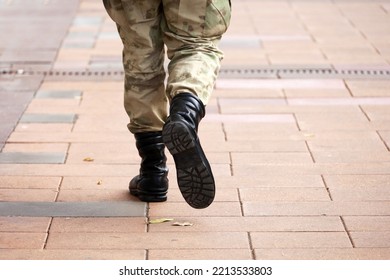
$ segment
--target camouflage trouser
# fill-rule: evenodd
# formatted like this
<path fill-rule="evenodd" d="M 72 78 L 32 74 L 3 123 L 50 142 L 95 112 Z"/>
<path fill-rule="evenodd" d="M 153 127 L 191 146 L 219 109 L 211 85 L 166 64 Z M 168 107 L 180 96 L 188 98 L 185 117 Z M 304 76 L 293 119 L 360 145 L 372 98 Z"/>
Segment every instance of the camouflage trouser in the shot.
<path fill-rule="evenodd" d="M 196 94 L 206 106 L 215 83 L 223 54 L 216 46 L 229 25 L 231 8 L 229 0 L 103 0 L 107 12 L 117 25 L 124 46 L 123 53 L 123 63 L 125 71 L 125 108 L 130 118 L 129 128 L 132 133 L 151 131 L 160 131 L 167 117 L 168 100 L 180 93 L 185 92 Z M 164 63 L 165 51 L 164 44 L 167 48 L 167 54 L 170 61 L 168 68 L 168 78 L 165 86 L 165 76 Z"/>

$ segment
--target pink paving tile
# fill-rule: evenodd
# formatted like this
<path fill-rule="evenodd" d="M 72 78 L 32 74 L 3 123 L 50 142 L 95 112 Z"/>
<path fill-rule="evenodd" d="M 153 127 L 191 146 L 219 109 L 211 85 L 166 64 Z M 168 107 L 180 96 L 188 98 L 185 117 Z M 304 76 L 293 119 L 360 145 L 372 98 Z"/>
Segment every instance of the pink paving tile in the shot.
<path fill-rule="evenodd" d="M 249 66 L 256 67 L 260 65 L 268 65 L 268 60 L 264 52 L 260 49 L 251 49 L 244 53 L 242 50 L 232 49 L 225 48 L 224 55 L 225 53 L 224 64 L 224 65 L 232 67 L 242 67 L 243 64 L 247 66 L 248 67 Z"/>
<path fill-rule="evenodd" d="M 333 139 L 318 139 L 314 136 L 312 141 L 308 141 L 308 144 L 311 151 L 320 152 L 340 151 L 347 152 L 371 151 L 374 153 L 383 153 L 387 151 L 386 147 L 378 136 L 374 139 L 366 137 L 365 138 L 362 132 L 362 136 L 355 139 L 347 139 L 343 140 Z"/>
<path fill-rule="evenodd" d="M 57 190 L 45 189 L 0 189 L 0 201 L 13 201 L 11 202 L 23 201 L 27 202 L 28 201 L 33 201 L 37 202 L 41 201 L 50 202 L 54 202 L 56 198 L 57 194 Z"/>
<path fill-rule="evenodd" d="M 302 131 L 322 131 L 333 130 L 331 131 L 340 130 L 345 130 L 349 131 L 358 130 L 368 130 L 372 127 L 372 122 L 352 118 L 350 119 L 346 116 L 343 120 L 342 118 L 337 121 L 324 120 L 321 115 L 321 117 L 317 117 L 312 115 L 313 116 L 304 116 L 306 117 L 297 116 L 298 120 L 298 124 Z M 363 113 L 361 118 L 364 118 Z"/>
<path fill-rule="evenodd" d="M 254 115 L 256 114 L 208 114 L 204 119 L 205 122 L 210 122 L 233 123 L 295 123 L 295 120 L 293 116 L 289 114 L 260 114 Z"/>
<path fill-rule="evenodd" d="M 368 232 L 350 232 L 351 238 L 356 248 L 390 248 L 390 236 L 389 232 L 383 231 L 372 231 Z"/>
<path fill-rule="evenodd" d="M 269 62 L 273 65 L 294 65 L 299 66 L 303 64 L 306 65 L 312 65 L 313 68 L 318 67 L 316 66 L 320 64 L 325 65 L 330 64 L 328 60 L 320 53 L 308 53 L 300 51 L 300 52 L 293 53 L 289 53 L 287 54 L 283 52 L 281 53 L 272 53 L 268 55 Z"/>
<path fill-rule="evenodd" d="M 79 81 L 81 82 L 73 81 L 45 81 L 41 86 L 40 90 L 68 90 L 91 91 L 112 91 L 123 92 L 123 81 Z"/>
<path fill-rule="evenodd" d="M 215 89 L 212 94 L 212 98 L 219 98 L 217 97 L 226 98 L 238 98 L 236 97 L 245 98 L 280 98 L 284 97 L 283 92 L 281 89 L 249 89 L 245 90 L 241 89 Z"/>
<path fill-rule="evenodd" d="M 103 134 L 99 132 L 65 132 L 53 130 L 52 132 L 49 127 L 41 130 L 33 131 L 17 131 L 12 133 L 9 139 L 9 142 L 22 143 L 32 143 L 30 142 L 43 143 L 49 142 L 56 143 L 71 143 L 75 142 L 82 143 L 94 143 L 111 142 L 130 143 L 134 143 L 133 138 L 128 131 L 116 132 L 111 132 L 108 134 Z M 43 135 L 42 131 L 46 131 Z"/>
<path fill-rule="evenodd" d="M 342 80 L 314 80 L 316 79 L 308 80 L 303 79 L 299 80 L 288 79 L 278 80 L 269 80 L 247 79 L 219 79 L 216 84 L 216 89 L 239 89 L 237 88 L 246 89 L 253 89 L 257 88 L 262 89 L 300 89 L 298 88 L 307 89 L 344 89 L 345 86 Z"/>
<path fill-rule="evenodd" d="M 389 150 L 390 150 L 390 130 L 388 131 L 379 131 L 378 133 L 384 141 L 386 144 Z"/>
<path fill-rule="evenodd" d="M 44 233 L 48 231 L 51 220 L 51 218 L 41 217 L 0 217 L 0 232 L 33 232 L 37 233 L 39 232 Z"/>
<path fill-rule="evenodd" d="M 390 248 L 330 248 L 290 249 L 286 248 L 284 249 L 256 249 L 254 254 L 258 260 L 388 260 L 390 257 Z"/>
<path fill-rule="evenodd" d="M 99 116 L 95 115 L 80 115 L 77 120 L 74 127 L 74 132 L 98 132 L 105 131 L 108 133 L 124 132 L 129 130 L 127 130 L 128 117 L 124 116 L 119 116 L 111 114 L 99 114 Z M 98 118 L 99 120 L 99 126 L 95 125 Z"/>
<path fill-rule="evenodd" d="M 268 42 L 277 41 L 281 41 L 286 42 L 291 41 L 295 42 L 296 41 L 311 41 L 311 37 L 307 35 L 261 35 L 263 36 L 259 36 L 261 40 L 261 41 Z"/>
<path fill-rule="evenodd" d="M 390 104 L 390 98 L 384 97 L 374 97 L 358 98 L 308 98 L 307 99 L 299 98 L 288 99 L 288 104 L 298 106 L 348 106 L 369 105 L 373 105 L 382 106 Z"/>
<path fill-rule="evenodd" d="M 33 176 L 0 176 L 0 189 L 57 189 L 59 186 L 61 181 L 61 177 L 53 177 L 41 176 L 37 177 Z"/>
<path fill-rule="evenodd" d="M 126 117 L 126 113 L 122 108 L 123 98 L 122 94 L 107 92 L 85 92 L 83 95 L 83 99 L 80 107 L 78 111 L 80 115 L 81 114 L 89 114 L 87 115 L 98 114 L 104 112 L 107 114 L 111 114 L 115 115 L 119 118 L 120 117 Z"/>
<path fill-rule="evenodd" d="M 285 105 L 287 104 L 285 99 L 283 98 L 263 98 L 265 97 L 259 98 L 244 98 L 240 96 L 240 98 L 220 98 L 219 97 L 218 102 L 222 107 L 225 106 L 235 106 L 239 108 L 249 106 L 262 106 L 281 105 Z"/>
<path fill-rule="evenodd" d="M 389 130 L 390 132 L 390 122 L 386 120 L 372 120 L 370 123 L 372 128 L 376 130 Z"/>
<path fill-rule="evenodd" d="M 149 251 L 148 260 L 252 260 L 252 254 L 251 250 L 247 249 L 188 249 L 178 250 L 174 249 L 168 250 L 159 250 L 153 249 Z"/>
<path fill-rule="evenodd" d="M 127 188 L 129 181 L 129 177 L 112 177 L 100 176 L 96 176 L 86 177 L 64 177 L 61 186 L 61 191 L 68 190 L 92 190 L 90 191 L 99 190 L 115 190 Z"/>
<path fill-rule="evenodd" d="M 213 202 L 208 208 L 204 209 L 194 209 L 189 206 L 185 202 L 155 203 L 150 203 L 149 216 L 159 216 L 163 217 L 176 216 L 190 217 L 209 216 L 207 217 L 216 216 L 221 216 L 219 217 L 228 216 L 241 216 L 241 209 L 240 204 L 237 200 L 237 202 Z"/>
<path fill-rule="evenodd" d="M 244 202 L 243 205 L 244 216 L 320 216 L 344 216 L 355 215 L 386 216 L 390 214 L 390 206 L 388 202 L 380 201 L 365 202 L 365 201 L 334 201 L 330 202 Z"/>
<path fill-rule="evenodd" d="M 50 234 L 46 249 L 119 249 L 123 250 L 130 249 L 191 249 L 195 248 L 200 249 L 249 249 L 249 243 L 247 233 L 241 232 L 231 232 L 227 233 L 223 232 L 212 233 L 198 232 L 164 232 L 152 233 L 146 233 L 58 233 L 54 233 Z"/>
<path fill-rule="evenodd" d="M 390 83 L 388 80 L 347 80 L 346 83 L 351 92 L 353 96 L 362 97 L 389 97 L 390 95 L 389 87 Z"/>
<path fill-rule="evenodd" d="M 288 177 L 294 175 L 303 175 L 301 176 L 310 175 L 319 175 L 323 172 L 317 164 L 304 163 L 296 164 L 283 163 L 275 164 L 271 164 L 256 162 L 251 163 L 238 163 L 234 164 L 232 172 L 233 176 L 242 177 L 248 177 L 256 175 L 257 177 L 261 177 L 265 176 L 269 179 L 269 176 L 276 177 Z M 287 179 L 279 178 L 274 180 L 274 182 L 280 181 L 284 181 Z"/>
<path fill-rule="evenodd" d="M 370 105 L 372 106 L 362 106 L 362 108 L 367 115 L 370 120 L 373 121 L 390 121 L 390 105 L 376 106 Z"/>
<path fill-rule="evenodd" d="M 348 188 L 352 186 L 359 188 L 381 187 L 385 189 L 390 188 L 390 175 L 384 174 L 373 175 L 365 174 L 367 175 L 357 174 L 353 175 L 347 174 L 333 175 L 335 174 L 328 174 L 324 175 L 324 179 L 328 187 L 335 189 L 339 189 Z"/>
<path fill-rule="evenodd" d="M 351 231 L 370 232 L 389 232 L 390 230 L 390 216 L 343 216 L 343 220 L 347 229 L 347 230 Z"/>
<path fill-rule="evenodd" d="M 248 140 L 247 132 L 251 134 L 250 141 L 256 141 L 260 140 L 264 141 L 269 140 L 275 141 L 290 140 L 294 141 L 301 140 L 305 140 L 305 134 L 306 132 L 299 132 L 297 127 L 295 123 L 241 123 L 239 125 L 232 123 L 225 123 L 224 127 L 228 142 L 229 141 L 239 141 Z"/>
<path fill-rule="evenodd" d="M 282 152 L 308 152 L 307 147 L 304 141 L 272 140 L 264 141 L 259 140 L 255 141 L 248 141 L 248 139 L 233 140 L 229 140 L 226 142 L 218 143 L 216 142 L 208 143 L 208 145 L 204 145 L 204 150 L 207 152 L 211 151 L 220 152 Z"/>
<path fill-rule="evenodd" d="M 129 194 L 128 188 L 125 184 L 121 189 L 115 189 L 111 190 L 103 189 L 94 190 L 90 189 L 78 190 L 61 190 L 56 201 L 61 202 L 71 202 L 77 201 L 82 202 L 91 201 L 89 202 L 98 201 L 102 202 L 105 201 L 109 202 L 118 201 L 137 201 L 139 200 Z"/>
<path fill-rule="evenodd" d="M 320 175 L 289 174 L 283 174 L 283 176 L 278 175 L 276 176 L 270 172 L 265 172 L 258 176 L 253 176 L 253 172 L 251 176 L 239 176 L 235 175 L 230 177 L 219 177 L 217 181 L 217 186 L 220 188 L 230 188 L 269 187 L 283 187 L 288 188 L 292 187 L 313 188 L 321 188 L 325 187 L 322 179 Z"/>
<path fill-rule="evenodd" d="M 329 194 L 325 188 L 281 188 L 277 187 L 269 188 L 260 188 L 262 187 L 254 188 L 246 188 L 244 187 L 239 189 L 241 201 L 243 202 L 248 201 L 269 201 L 267 202 L 276 201 L 330 201 Z"/>
<path fill-rule="evenodd" d="M 95 233 L 102 232 L 100 233 L 107 232 L 116 233 L 120 232 L 124 233 L 135 232 L 146 232 L 147 226 L 146 219 L 142 217 L 118 218 L 81 218 L 54 218 L 51 225 L 50 229 L 50 233 L 57 232 L 72 232 L 79 233 L 83 232 L 88 233 L 97 232 Z"/>
<path fill-rule="evenodd" d="M 325 98 L 334 97 L 332 98 L 339 97 L 350 97 L 350 94 L 346 88 L 344 89 L 289 89 L 285 90 L 286 97 L 290 99 L 293 98 Z"/>
<path fill-rule="evenodd" d="M 262 248 L 335 248 L 351 248 L 352 246 L 346 232 L 269 232 L 265 233 L 261 232 L 254 232 L 250 234 L 253 246 L 255 249 Z"/>
<path fill-rule="evenodd" d="M 239 115 L 257 115 L 267 117 L 279 117 L 284 115 L 291 115 L 291 112 L 286 105 L 286 100 L 281 98 L 268 99 L 256 98 L 250 98 L 246 99 L 242 98 L 241 99 L 233 98 L 219 98 L 220 113 L 224 115 L 230 115 L 234 114 Z"/>
<path fill-rule="evenodd" d="M 42 249 L 45 243 L 46 239 L 46 233 L 35 233 L 5 232 L 0 232 L 0 248 L 3 249 Z"/>
<path fill-rule="evenodd" d="M 365 187 L 349 186 L 350 187 L 334 188 L 329 188 L 329 191 L 334 201 L 390 201 L 390 188 L 385 188 L 382 186 L 369 187 Z"/>
<path fill-rule="evenodd" d="M 217 202 L 237 202 L 239 201 L 238 190 L 235 188 L 224 188 L 224 186 L 219 182 L 219 178 L 215 178 L 216 182 L 216 193 L 214 201 Z M 177 185 L 176 178 L 177 177 L 171 176 L 169 179 L 168 201 L 169 202 L 183 202 L 184 200 L 182 195 Z"/>
<path fill-rule="evenodd" d="M 332 150 L 326 151 L 312 152 L 313 157 L 317 163 L 358 163 L 381 162 L 390 160 L 390 154 L 386 152 L 385 146 L 382 148 L 383 152 L 378 149 L 374 149 L 371 152 L 367 147 L 363 147 L 360 152 L 351 150 L 343 151 L 341 146 L 340 149 L 342 151 Z"/>
<path fill-rule="evenodd" d="M 320 144 L 326 145 L 330 141 L 336 143 L 343 142 L 348 143 L 352 143 L 356 146 L 359 142 L 368 143 L 376 143 L 379 139 L 378 134 L 374 131 L 356 130 L 358 131 L 340 130 L 335 130 L 333 131 L 317 131 L 308 135 L 308 139 L 311 143 L 319 145 Z M 307 133 L 306 131 L 302 133 Z"/>
<path fill-rule="evenodd" d="M 243 152 L 242 153 L 238 152 L 233 152 L 231 155 L 233 165 L 236 163 L 242 163 L 246 162 L 257 163 L 264 163 L 275 164 L 288 163 L 292 164 L 307 163 L 312 163 L 312 159 L 309 152 L 302 152 L 280 153 L 276 152 L 268 153 L 261 153 L 251 152 L 247 153 Z"/>
<path fill-rule="evenodd" d="M 142 260 L 146 259 L 146 250 L 110 250 L 112 249 L 104 250 L 76 250 L 78 249 L 70 250 L 65 249 L 63 250 L 57 250 L 37 249 L 33 250 L 25 249 L 0 249 L 0 259 L 5 260 Z"/>
<path fill-rule="evenodd" d="M 92 159 L 94 164 L 135 164 L 140 162 L 139 156 L 135 146 L 130 143 L 72 143 L 68 152 L 68 155 L 66 163 L 72 164 L 91 164 L 92 162 L 86 162 L 85 159 L 88 158 Z"/>

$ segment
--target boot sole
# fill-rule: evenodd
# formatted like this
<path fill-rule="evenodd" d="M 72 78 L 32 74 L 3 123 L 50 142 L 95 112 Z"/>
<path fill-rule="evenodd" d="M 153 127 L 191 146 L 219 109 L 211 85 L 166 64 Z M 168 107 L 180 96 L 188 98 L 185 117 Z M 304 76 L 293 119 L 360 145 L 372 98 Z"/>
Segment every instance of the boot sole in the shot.
<path fill-rule="evenodd" d="M 192 207 L 198 209 L 206 208 L 213 202 L 215 195 L 215 183 L 211 168 L 197 137 L 193 135 L 192 131 L 185 123 L 178 121 L 170 121 L 163 127 L 163 141 L 173 157 L 175 162 L 177 174 L 177 179 L 179 188 L 186 202 Z"/>
<path fill-rule="evenodd" d="M 165 202 L 167 199 L 167 193 L 166 191 L 158 192 L 151 192 L 145 191 L 139 188 L 138 184 L 139 182 L 139 176 L 137 176 L 133 178 L 133 179 L 129 184 L 129 190 L 130 194 L 136 197 L 140 200 L 144 202 Z M 133 183 L 134 185 L 131 184 Z"/>
<path fill-rule="evenodd" d="M 148 194 L 142 193 L 136 190 L 130 189 L 130 194 L 136 197 L 141 201 L 146 202 L 163 202 L 167 201 L 167 197 L 168 196 L 164 195 Z"/>

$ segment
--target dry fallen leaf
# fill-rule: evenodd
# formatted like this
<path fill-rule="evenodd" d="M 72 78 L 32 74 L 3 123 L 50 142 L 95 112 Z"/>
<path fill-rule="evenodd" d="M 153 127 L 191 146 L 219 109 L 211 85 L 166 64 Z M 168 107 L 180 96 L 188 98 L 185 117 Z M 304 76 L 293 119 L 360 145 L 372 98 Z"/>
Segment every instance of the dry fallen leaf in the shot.
<path fill-rule="evenodd" d="M 171 225 L 173 226 L 179 226 L 184 227 L 189 226 L 193 226 L 193 224 L 189 222 L 176 222 Z"/>
<path fill-rule="evenodd" d="M 157 224 L 173 221 L 173 219 L 169 218 L 161 218 L 159 219 L 154 219 L 149 221 L 149 224 Z"/>
<path fill-rule="evenodd" d="M 87 157 L 88 158 L 84 158 L 83 161 L 86 162 L 92 162 L 95 160 L 93 158 Z"/>
<path fill-rule="evenodd" d="M 309 138 L 314 138 L 315 136 L 315 134 L 311 133 L 304 133 L 304 135 L 303 133 L 304 137 Z"/>

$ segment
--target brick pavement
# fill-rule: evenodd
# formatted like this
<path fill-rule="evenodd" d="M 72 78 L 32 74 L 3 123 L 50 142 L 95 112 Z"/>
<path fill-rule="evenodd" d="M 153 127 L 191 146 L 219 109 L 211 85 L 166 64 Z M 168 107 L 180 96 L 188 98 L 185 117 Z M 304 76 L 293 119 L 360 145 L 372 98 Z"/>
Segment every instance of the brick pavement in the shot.
<path fill-rule="evenodd" d="M 390 73 L 390 0 L 361 1 L 247 0 L 233 1 L 233 17 L 231 27 L 221 44 L 226 56 L 207 115 L 200 127 L 201 140 L 213 167 L 217 184 L 216 201 L 206 210 L 191 209 L 183 200 L 176 183 L 173 159 L 169 158 L 171 186 L 167 203 L 139 203 L 127 193 L 128 180 L 138 171 L 139 161 L 133 138 L 126 130 L 127 118 L 122 107 L 121 45 L 114 25 L 106 15 L 100 1 L 80 0 L 78 10 L 68 14 L 69 24 L 60 39 L 50 32 L 46 37 L 53 45 L 42 51 L 45 63 L 37 63 L 37 53 L 30 52 L 16 44 L 2 44 L 0 50 L 2 57 L 18 49 L 22 60 L 17 63 L 1 64 L 2 69 L 12 72 L 0 76 L 1 95 L 19 94 L 25 98 L 13 102 L 19 111 L 6 125 L 13 122 L 1 140 L 3 147 L 0 154 L 0 206 L 15 212 L 0 216 L 0 259 L 390 259 Z M 0 14 L 21 16 L 14 9 L 20 1 L 0 1 Z M 29 1 L 40 13 L 49 14 L 56 1 Z M 173 226 L 173 222 L 152 225 L 147 222 L 157 218 L 171 218 L 175 221 L 192 223 L 187 227 Z M 14 84 L 25 85 L 32 80 L 40 81 L 26 90 L 15 90 Z M 7 117 L 13 110 L 1 100 L 1 115 Z M 36 44 L 43 41 L 29 39 Z M 131 204 L 132 210 L 122 206 Z"/>

